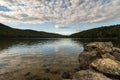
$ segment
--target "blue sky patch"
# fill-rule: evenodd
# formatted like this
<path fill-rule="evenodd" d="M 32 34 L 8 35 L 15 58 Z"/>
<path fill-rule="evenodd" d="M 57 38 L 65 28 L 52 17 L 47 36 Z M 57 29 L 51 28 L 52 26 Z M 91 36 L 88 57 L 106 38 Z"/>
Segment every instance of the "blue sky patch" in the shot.
<path fill-rule="evenodd" d="M 11 10 L 4 6 L 0 6 L 0 11 L 11 11 Z"/>

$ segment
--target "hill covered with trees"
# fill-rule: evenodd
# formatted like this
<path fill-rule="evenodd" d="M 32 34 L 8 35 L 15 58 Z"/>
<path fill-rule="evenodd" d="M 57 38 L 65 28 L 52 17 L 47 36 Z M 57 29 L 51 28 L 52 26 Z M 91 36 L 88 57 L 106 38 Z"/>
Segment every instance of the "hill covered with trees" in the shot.
<path fill-rule="evenodd" d="M 64 36 L 57 34 L 53 33 L 49 33 L 40 31 L 28 30 L 24 30 L 12 28 L 10 27 L 0 23 L 0 38 L 59 38 L 64 37 Z"/>
<path fill-rule="evenodd" d="M 120 25 L 114 25 L 110 26 L 106 26 L 98 28 L 96 28 L 84 31 L 76 33 L 75 33 L 69 36 L 69 37 L 74 38 L 120 38 Z"/>
<path fill-rule="evenodd" d="M 64 36 L 59 34 L 51 33 L 41 31 L 27 30 L 29 29 L 25 30 L 18 29 L 12 28 L 10 27 L 0 23 L 0 38 L 66 38 L 64 37 L 69 38 L 120 38 L 120 25 L 104 26 L 105 27 L 96 28 L 88 30 L 83 31 L 81 32 L 75 33 L 69 36 Z"/>

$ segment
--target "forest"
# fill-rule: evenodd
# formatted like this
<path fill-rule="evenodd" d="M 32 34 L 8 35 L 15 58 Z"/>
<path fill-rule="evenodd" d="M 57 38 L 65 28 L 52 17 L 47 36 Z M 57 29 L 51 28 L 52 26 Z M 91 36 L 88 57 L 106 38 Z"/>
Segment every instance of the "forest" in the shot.
<path fill-rule="evenodd" d="M 61 38 L 65 36 L 53 33 L 49 33 L 41 31 L 36 31 L 27 29 L 25 30 L 18 29 L 12 28 L 3 24 L 0 24 L 0 38 Z"/>
<path fill-rule="evenodd" d="M 105 26 L 101 27 L 88 30 L 87 30 L 73 34 L 68 37 L 75 38 L 120 38 L 120 25 L 112 25 L 110 26 Z"/>

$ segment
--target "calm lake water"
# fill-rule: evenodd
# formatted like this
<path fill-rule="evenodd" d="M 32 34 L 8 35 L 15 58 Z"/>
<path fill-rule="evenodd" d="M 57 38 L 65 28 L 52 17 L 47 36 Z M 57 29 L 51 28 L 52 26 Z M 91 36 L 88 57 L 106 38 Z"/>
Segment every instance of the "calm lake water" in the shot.
<path fill-rule="evenodd" d="M 112 41 L 115 46 L 120 47 L 120 41 L 116 39 L 76 39 L 66 38 L 63 38 L 59 39 L 9 39 L 5 40 L 1 39 L 0 42 L 0 74 L 4 75 L 0 76 L 0 80 L 7 80 L 3 77 L 4 76 L 8 77 L 7 78 L 11 77 L 8 80 L 27 80 L 23 75 L 29 72 L 30 72 L 35 75 L 40 74 L 47 75 L 44 71 L 41 70 L 49 69 L 54 71 L 52 72 L 59 71 L 59 75 L 53 75 L 52 80 L 61 80 L 61 76 L 60 76 L 63 72 L 67 72 L 79 66 L 78 57 L 79 54 L 84 50 L 83 46 L 87 43 L 97 41 Z M 13 76 L 9 74 L 14 74 L 17 76 Z M 49 75 L 48 73 L 48 77 Z"/>
<path fill-rule="evenodd" d="M 0 53 L 3 54 L 49 54 L 51 55 L 62 54 L 66 53 L 64 54 L 79 54 L 83 49 L 83 43 L 81 42 L 77 42 L 76 40 L 72 39 L 29 39 L 31 40 L 27 39 L 21 39 L 17 40 L 1 40 L 0 43 Z"/>
<path fill-rule="evenodd" d="M 116 39 L 73 39 L 67 38 L 64 38 L 60 39 L 14 39 L 4 40 L 0 40 L 0 54 L 47 54 L 54 55 L 63 53 L 68 54 L 78 54 L 83 51 L 83 45 L 86 43 L 97 41 L 105 41 L 109 42 L 109 41 L 113 42 L 114 45 L 119 47 L 120 41 Z"/>

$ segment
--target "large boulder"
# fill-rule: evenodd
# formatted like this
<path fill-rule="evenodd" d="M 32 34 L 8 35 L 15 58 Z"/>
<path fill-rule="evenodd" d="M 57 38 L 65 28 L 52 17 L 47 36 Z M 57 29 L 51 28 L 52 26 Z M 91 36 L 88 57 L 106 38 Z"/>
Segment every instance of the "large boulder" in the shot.
<path fill-rule="evenodd" d="M 94 43 L 90 43 L 86 45 L 84 50 L 87 51 L 94 51 L 92 50 L 100 51 L 102 53 L 108 53 L 113 51 L 112 46 L 113 48 L 113 44 L 110 42 L 92 42 Z"/>
<path fill-rule="evenodd" d="M 113 44 L 110 42 L 92 42 L 94 43 L 90 43 L 84 46 L 84 51 L 82 53 L 81 52 L 79 56 L 80 70 L 83 70 L 81 71 L 80 71 L 74 75 L 74 79 L 76 80 L 106 80 L 108 79 L 103 79 L 99 78 L 99 77 L 97 74 L 99 73 L 93 72 L 90 71 L 90 70 L 99 72 L 100 73 L 103 75 L 104 75 L 110 78 L 115 80 L 119 80 L 120 78 L 120 61 L 119 63 L 120 59 L 120 48 L 113 47 Z M 89 75 L 88 73 L 92 74 L 93 76 L 95 73 L 97 76 L 94 77 L 92 76 L 92 78 L 86 79 L 89 77 L 87 76 L 85 77 L 84 75 Z"/>
<path fill-rule="evenodd" d="M 90 43 L 86 45 L 85 44 L 85 48 L 83 52 L 81 53 L 80 53 L 79 57 L 80 69 L 84 70 L 89 69 L 89 66 L 91 63 L 93 61 L 100 58 L 108 58 L 115 59 L 114 56 L 113 56 L 109 53 L 113 52 L 113 48 L 112 50 L 113 44 L 110 42 L 92 42 L 94 43 Z"/>
<path fill-rule="evenodd" d="M 120 63 L 117 61 L 113 60 L 109 58 L 105 58 L 103 59 L 98 59 L 92 62 L 91 65 L 93 68 L 102 73 L 110 77 L 110 76 L 113 77 L 113 76 L 117 78 L 119 78 L 120 76 Z"/>
<path fill-rule="evenodd" d="M 87 52 L 86 51 L 82 52 L 79 56 L 79 65 L 80 63 L 79 67 L 80 65 L 80 70 L 84 70 L 89 69 L 89 65 L 92 64 L 90 63 L 97 59 L 102 57 L 98 54 L 98 52 L 97 51 L 93 51 Z"/>
<path fill-rule="evenodd" d="M 82 70 L 76 73 L 74 74 L 76 75 L 74 75 L 72 80 L 112 80 L 108 78 L 107 77 L 100 73 L 95 72 L 90 70 Z"/>

